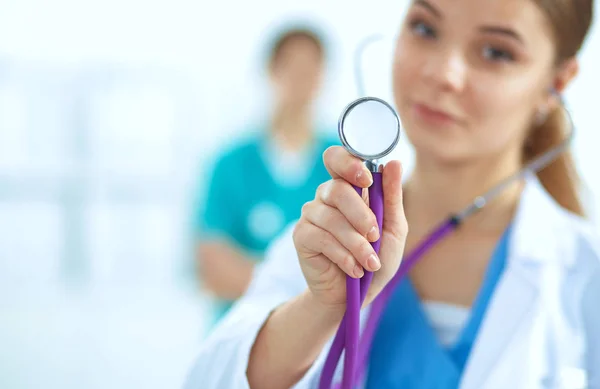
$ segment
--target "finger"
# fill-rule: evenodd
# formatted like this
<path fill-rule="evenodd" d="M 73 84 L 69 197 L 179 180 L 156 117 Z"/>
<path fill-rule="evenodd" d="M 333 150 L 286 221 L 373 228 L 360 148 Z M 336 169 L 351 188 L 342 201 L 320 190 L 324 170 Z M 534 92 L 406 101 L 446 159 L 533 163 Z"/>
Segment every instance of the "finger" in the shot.
<path fill-rule="evenodd" d="M 303 212 L 303 216 L 311 223 L 332 235 L 345 249 L 349 251 L 362 267 L 370 271 L 377 271 L 381 266 L 379 259 L 372 246 L 367 239 L 356 230 L 349 222 L 340 211 L 323 203 L 314 201 L 316 202 L 307 203 Z"/>
<path fill-rule="evenodd" d="M 384 210 L 383 215 L 383 229 L 391 233 L 396 239 L 404 239 L 408 232 L 408 228 L 403 206 L 402 187 L 402 167 L 399 161 L 391 161 L 384 167 L 383 174 Z"/>
<path fill-rule="evenodd" d="M 364 188 L 368 187 L 373 183 L 372 175 L 362 162 L 361 160 L 351 155 L 347 150 L 340 146 L 331 146 L 324 152 L 323 157 L 324 164 L 327 170 L 333 179 L 341 178 L 353 185 Z"/>
<path fill-rule="evenodd" d="M 338 209 L 348 221 L 362 236 L 366 236 L 369 241 L 374 242 L 379 238 L 379 230 L 376 217 L 365 201 L 350 184 L 342 179 L 331 180 L 319 186 L 317 190 L 316 199 L 321 201 L 331 207 Z"/>
<path fill-rule="evenodd" d="M 364 274 L 364 269 L 353 256 L 332 234 L 313 224 L 305 220 L 298 223 L 294 231 L 294 240 L 297 246 L 302 246 L 302 250 L 319 254 L 310 259 L 305 259 L 320 271 L 324 271 L 329 267 L 329 263 L 333 263 L 348 275 L 354 278 L 361 278 Z M 321 261 L 320 253 L 327 259 L 325 261 Z"/>

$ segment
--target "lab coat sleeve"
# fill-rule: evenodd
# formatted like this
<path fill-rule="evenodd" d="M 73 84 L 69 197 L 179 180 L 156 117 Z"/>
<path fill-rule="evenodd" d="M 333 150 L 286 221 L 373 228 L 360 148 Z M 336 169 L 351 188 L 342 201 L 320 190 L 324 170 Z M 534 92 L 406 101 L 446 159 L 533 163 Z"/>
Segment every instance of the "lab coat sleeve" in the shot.
<path fill-rule="evenodd" d="M 600 389 L 600 261 L 598 263 L 584 290 L 582 304 L 583 302 L 583 320 L 586 336 L 586 345 L 585 360 L 587 375 L 587 387 L 591 389 Z"/>
<path fill-rule="evenodd" d="M 239 300 L 203 344 L 184 386 L 185 389 L 250 389 L 246 374 L 250 352 L 258 333 L 273 310 L 282 303 L 299 294 L 307 287 L 299 265 L 292 239 L 292 230 L 290 226 L 285 233 L 270 247 L 263 263 L 259 266 L 247 293 Z M 326 347 L 312 367 L 294 389 L 312 388 L 324 363 Z"/>

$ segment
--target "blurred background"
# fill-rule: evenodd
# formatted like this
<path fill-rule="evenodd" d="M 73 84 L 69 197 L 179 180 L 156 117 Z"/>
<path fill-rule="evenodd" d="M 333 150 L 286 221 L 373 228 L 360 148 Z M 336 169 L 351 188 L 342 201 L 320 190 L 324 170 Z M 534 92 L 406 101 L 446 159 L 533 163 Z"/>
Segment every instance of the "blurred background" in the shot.
<path fill-rule="evenodd" d="M 406 3 L 388 0 L 273 1 L 107 0 L 95 2 L 87 0 L 0 0 L 0 388 L 179 388 L 208 327 L 211 299 L 199 288 L 195 274 L 193 221 L 197 197 L 204 192 L 208 170 L 220 150 L 269 113 L 269 95 L 265 92 L 264 59 L 265 40 L 273 26 L 297 19 L 309 20 L 326 32 L 329 53 L 324 89 L 318 101 L 318 120 L 333 138 L 336 120 L 343 107 L 357 96 L 352 70 L 353 49 L 365 36 L 375 33 L 394 35 Z M 596 96 L 600 83 L 600 33 L 596 24 L 583 52 L 581 75 L 566 95 L 578 128 L 573 150 L 586 184 L 593 219 L 600 215 L 593 204 L 600 201 L 600 177 L 595 170 L 600 162 Z M 364 62 L 367 93 L 389 99 L 389 46 L 371 51 Z M 410 168 L 411 149 L 403 143 L 395 153 Z"/>

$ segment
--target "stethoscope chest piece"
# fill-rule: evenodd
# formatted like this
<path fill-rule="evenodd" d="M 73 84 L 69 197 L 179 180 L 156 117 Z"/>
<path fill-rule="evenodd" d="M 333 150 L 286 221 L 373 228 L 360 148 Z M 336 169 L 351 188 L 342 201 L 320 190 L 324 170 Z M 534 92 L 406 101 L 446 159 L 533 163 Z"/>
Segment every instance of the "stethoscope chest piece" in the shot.
<path fill-rule="evenodd" d="M 338 134 L 343 145 L 351 154 L 365 162 L 372 172 L 380 171 L 379 160 L 393 151 L 399 141 L 401 129 L 401 122 L 398 115 L 392 106 L 383 100 L 375 97 L 362 97 L 349 104 L 343 111 L 338 122 Z"/>

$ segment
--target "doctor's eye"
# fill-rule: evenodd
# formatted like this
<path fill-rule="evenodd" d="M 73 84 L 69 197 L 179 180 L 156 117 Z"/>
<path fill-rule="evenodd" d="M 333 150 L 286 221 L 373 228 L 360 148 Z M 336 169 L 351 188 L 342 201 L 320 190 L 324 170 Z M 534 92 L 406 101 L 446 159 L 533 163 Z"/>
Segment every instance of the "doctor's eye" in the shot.
<path fill-rule="evenodd" d="M 487 60 L 494 62 L 510 62 L 514 61 L 514 55 L 508 51 L 494 47 L 490 46 L 485 46 L 483 50 L 483 57 Z"/>
<path fill-rule="evenodd" d="M 436 38 L 436 33 L 433 27 L 429 25 L 420 19 L 416 19 L 410 22 L 410 27 L 413 33 L 419 36 L 426 38 Z"/>

